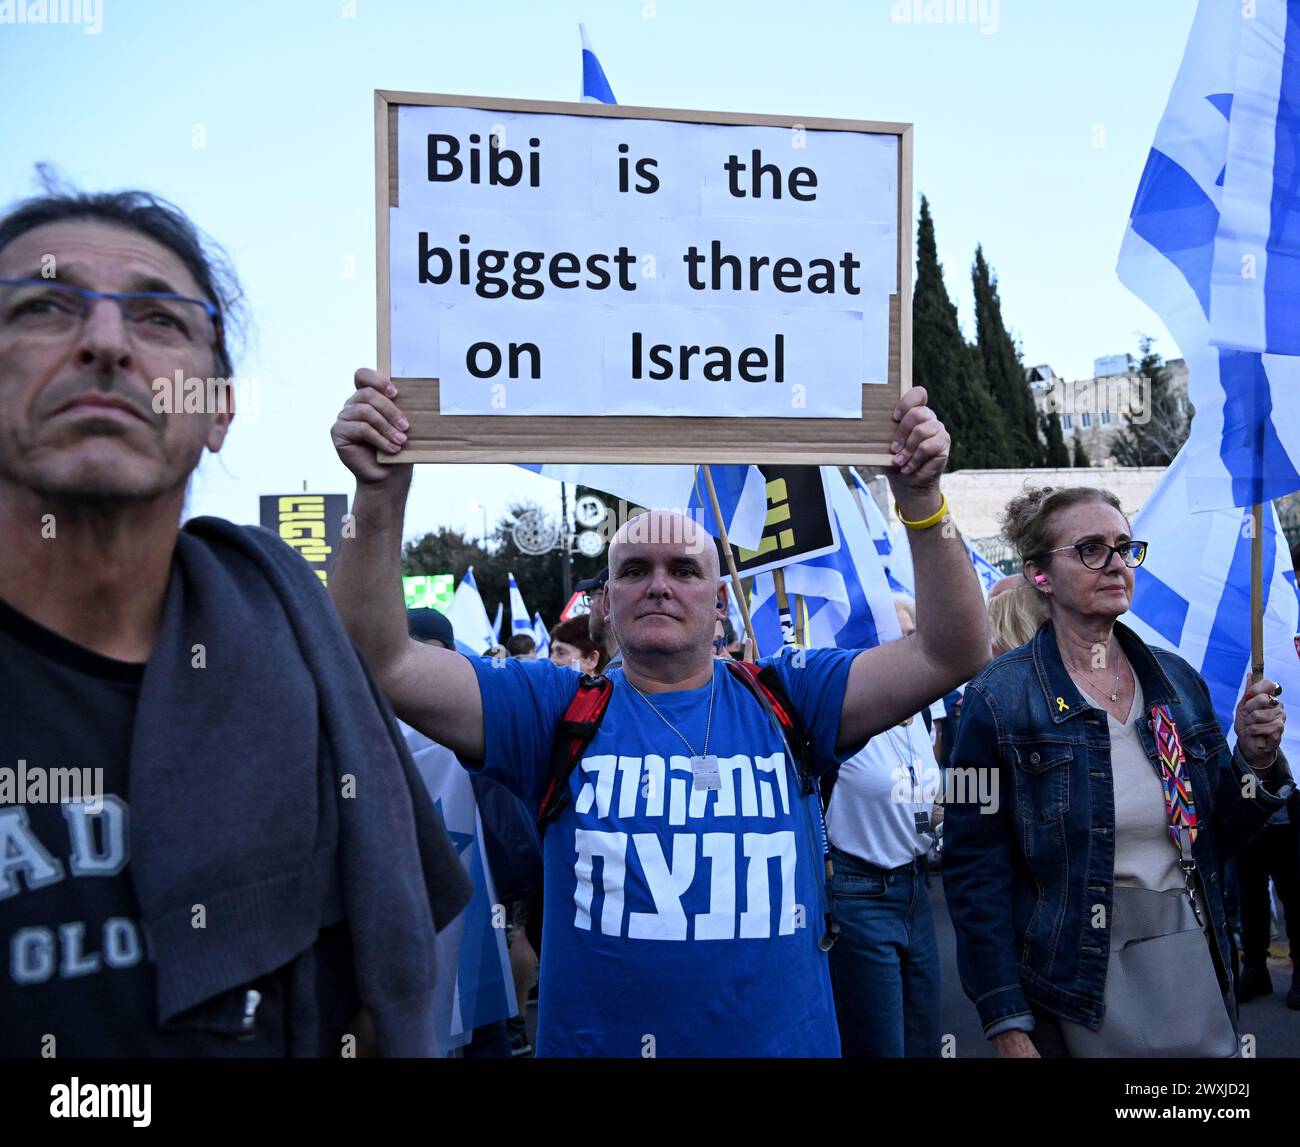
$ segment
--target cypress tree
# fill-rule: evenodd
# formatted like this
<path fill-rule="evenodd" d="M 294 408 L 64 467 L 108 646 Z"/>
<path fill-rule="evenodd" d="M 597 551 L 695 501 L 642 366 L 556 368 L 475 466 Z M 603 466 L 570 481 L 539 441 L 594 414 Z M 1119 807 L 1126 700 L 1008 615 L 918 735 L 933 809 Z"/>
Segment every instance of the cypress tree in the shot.
<path fill-rule="evenodd" d="M 1092 464 L 1083 444 L 1080 432 L 1077 428 L 1074 433 L 1073 442 L 1073 455 L 1072 466 L 1077 467 L 1088 467 Z"/>
<path fill-rule="evenodd" d="M 978 347 L 989 390 L 1005 419 L 1009 451 L 1007 467 L 1034 467 L 1043 465 L 1044 452 L 1038 434 L 1038 418 L 1019 352 L 1003 322 L 996 275 L 984 258 L 981 246 L 977 246 L 972 272 Z"/>
<path fill-rule="evenodd" d="M 1046 441 L 1044 465 L 1049 468 L 1068 468 L 1071 463 L 1070 454 L 1065 444 L 1059 414 L 1053 410 L 1048 416 L 1042 419 L 1041 423 Z"/>
<path fill-rule="evenodd" d="M 1003 420 L 988 390 L 980 358 L 962 336 L 956 310 L 945 288 L 928 201 L 922 196 L 917 246 L 917 274 L 913 303 L 913 383 L 927 389 L 928 403 L 950 432 L 952 439 L 950 462 L 952 470 L 1008 466 L 1009 453 Z"/>

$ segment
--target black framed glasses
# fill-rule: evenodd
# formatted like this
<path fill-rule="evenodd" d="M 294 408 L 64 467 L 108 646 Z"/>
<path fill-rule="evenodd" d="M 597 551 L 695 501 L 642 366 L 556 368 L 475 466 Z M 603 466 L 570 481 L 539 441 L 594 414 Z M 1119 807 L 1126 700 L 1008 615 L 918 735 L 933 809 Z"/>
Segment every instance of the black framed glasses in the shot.
<path fill-rule="evenodd" d="M 1046 551 L 1041 556 L 1071 550 L 1076 552 L 1080 560 L 1088 569 L 1099 570 L 1105 568 L 1110 562 L 1112 554 L 1118 554 L 1126 566 L 1133 568 L 1141 565 L 1146 556 L 1148 543 L 1144 541 L 1130 540 L 1115 546 L 1095 541 L 1083 542 Z"/>
<path fill-rule="evenodd" d="M 142 344 L 152 347 L 177 348 L 216 346 L 221 316 L 216 306 L 207 301 L 164 292 L 102 292 L 43 279 L 0 279 L 0 335 L 13 334 L 50 341 L 64 340 L 81 329 L 93 305 L 101 299 L 115 302 L 132 337 Z"/>

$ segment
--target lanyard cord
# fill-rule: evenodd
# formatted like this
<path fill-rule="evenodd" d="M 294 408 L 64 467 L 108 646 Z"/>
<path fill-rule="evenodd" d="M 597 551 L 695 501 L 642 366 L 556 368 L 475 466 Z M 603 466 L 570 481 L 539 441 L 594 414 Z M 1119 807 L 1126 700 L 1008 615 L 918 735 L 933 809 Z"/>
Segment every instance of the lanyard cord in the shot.
<path fill-rule="evenodd" d="M 682 740 L 692 758 L 699 756 L 707 756 L 711 732 L 711 722 L 714 705 L 714 694 L 717 672 L 717 667 L 715 663 L 710 683 L 710 691 L 704 743 L 702 754 L 697 754 L 682 732 L 674 726 L 632 682 L 624 674 L 624 679 L 660 719 L 666 725 Z"/>

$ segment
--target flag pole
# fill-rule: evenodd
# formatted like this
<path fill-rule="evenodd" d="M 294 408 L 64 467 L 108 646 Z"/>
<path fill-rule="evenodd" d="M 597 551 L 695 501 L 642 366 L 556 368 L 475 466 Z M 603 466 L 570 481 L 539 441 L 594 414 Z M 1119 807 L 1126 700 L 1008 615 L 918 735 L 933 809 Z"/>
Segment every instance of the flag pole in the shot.
<path fill-rule="evenodd" d="M 1257 683 L 1264 675 L 1263 629 L 1263 595 L 1262 591 L 1263 571 L 1263 505 L 1257 502 L 1252 507 L 1251 576 L 1251 685 Z"/>
<path fill-rule="evenodd" d="M 806 602 L 803 595 L 796 594 L 794 606 L 797 644 L 802 648 L 807 648 L 807 627 L 808 623 Z"/>
<path fill-rule="evenodd" d="M 732 592 L 736 598 L 755 659 L 758 655 L 757 645 L 747 600 L 741 584 L 731 546 L 729 541 L 709 465 L 700 465 L 700 470 L 703 474 L 712 512 L 718 529 L 722 549 L 731 579 Z"/>
<path fill-rule="evenodd" d="M 793 647 L 796 643 L 796 636 L 795 625 L 786 588 L 783 568 L 779 567 L 771 571 L 777 605 L 783 647 Z"/>

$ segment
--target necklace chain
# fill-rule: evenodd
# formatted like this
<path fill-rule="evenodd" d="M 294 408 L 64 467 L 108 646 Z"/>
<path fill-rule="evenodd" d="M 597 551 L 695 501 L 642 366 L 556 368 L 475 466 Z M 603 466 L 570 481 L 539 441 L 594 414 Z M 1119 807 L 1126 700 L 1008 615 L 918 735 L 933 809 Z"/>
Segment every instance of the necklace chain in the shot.
<path fill-rule="evenodd" d="M 1119 684 L 1120 678 L 1123 672 L 1124 662 L 1121 660 L 1115 676 L 1115 680 L 1109 695 L 1109 699 L 1113 702 L 1118 700 Z M 1084 676 L 1091 684 L 1096 684 L 1095 681 L 1087 671 L 1077 666 L 1070 666 L 1067 661 L 1067 669 L 1073 669 Z"/>
<path fill-rule="evenodd" d="M 706 730 L 702 754 L 697 754 L 682 732 L 668 720 L 643 692 L 639 689 L 624 675 L 624 679 L 660 719 L 666 725 L 682 740 L 692 758 L 699 756 L 707 756 L 711 730 L 711 722 L 714 704 L 714 690 L 717 676 L 715 663 L 713 673 L 711 677 L 708 710 L 706 721 Z"/>

